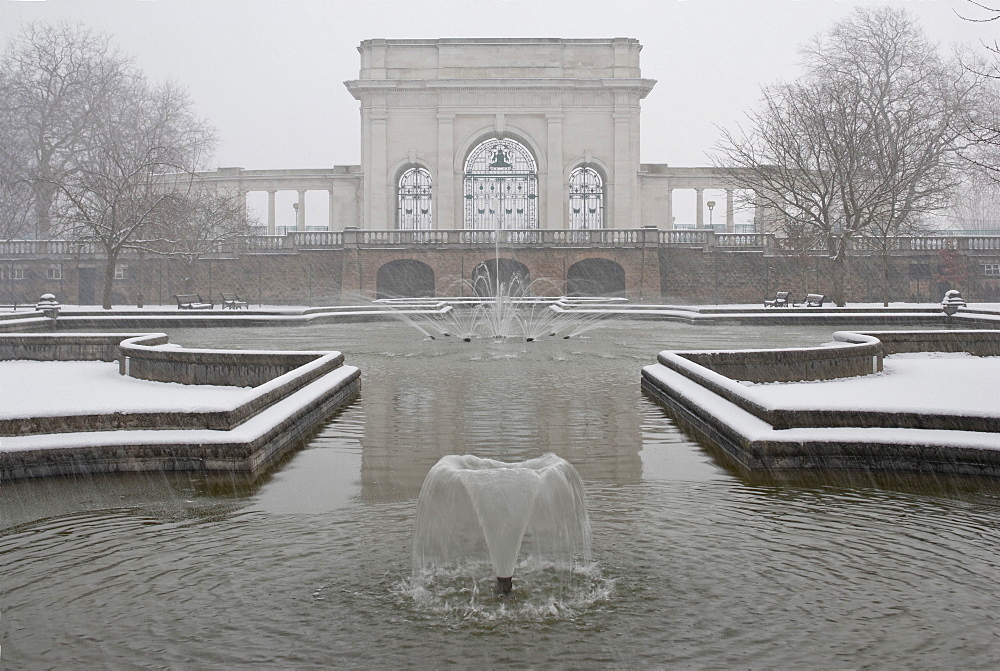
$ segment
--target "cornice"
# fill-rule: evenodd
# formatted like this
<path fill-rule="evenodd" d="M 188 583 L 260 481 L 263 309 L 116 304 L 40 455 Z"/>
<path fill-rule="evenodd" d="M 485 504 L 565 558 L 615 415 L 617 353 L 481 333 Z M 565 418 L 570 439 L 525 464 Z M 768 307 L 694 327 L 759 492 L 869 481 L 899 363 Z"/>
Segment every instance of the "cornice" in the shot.
<path fill-rule="evenodd" d="M 564 78 L 514 79 L 487 79 L 421 79 L 417 80 L 383 79 L 373 79 L 351 80 L 344 83 L 355 99 L 361 100 L 361 96 L 367 93 L 394 91 L 466 91 L 470 92 L 485 91 L 503 91 L 526 90 L 534 91 L 546 89 L 571 90 L 609 90 L 637 92 L 640 98 L 644 98 L 656 84 L 656 80 L 644 78 L 613 78 L 591 79 Z"/>

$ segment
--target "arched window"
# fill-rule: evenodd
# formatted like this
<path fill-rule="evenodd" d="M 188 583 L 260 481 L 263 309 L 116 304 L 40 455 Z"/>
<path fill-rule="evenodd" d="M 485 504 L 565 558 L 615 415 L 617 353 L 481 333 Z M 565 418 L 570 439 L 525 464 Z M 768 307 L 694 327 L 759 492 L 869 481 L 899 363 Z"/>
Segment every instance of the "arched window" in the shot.
<path fill-rule="evenodd" d="M 569 178 L 569 221 L 571 229 L 599 229 L 604 227 L 603 216 L 603 206 L 604 202 L 603 181 L 599 173 L 592 168 L 580 166 L 572 171 Z"/>
<path fill-rule="evenodd" d="M 398 185 L 398 228 L 407 230 L 432 228 L 432 180 L 429 171 L 424 168 L 415 167 L 407 170 L 401 175 Z"/>
<path fill-rule="evenodd" d="M 494 138 L 483 142 L 475 147 L 469 155 L 465 165 L 464 186 L 464 227 L 475 229 L 538 229 L 537 198 L 537 168 L 534 158 L 525 146 L 515 140 Z"/>

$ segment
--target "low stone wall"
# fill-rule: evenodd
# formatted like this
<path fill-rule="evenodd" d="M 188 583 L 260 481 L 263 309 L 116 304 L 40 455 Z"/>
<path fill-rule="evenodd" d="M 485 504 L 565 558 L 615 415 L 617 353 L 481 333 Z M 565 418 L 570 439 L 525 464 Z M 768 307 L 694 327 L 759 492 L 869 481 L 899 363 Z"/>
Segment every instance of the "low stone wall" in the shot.
<path fill-rule="evenodd" d="M 96 415 L 75 415 L 0 419 L 0 435 L 21 442 L 12 449 L 0 450 L 0 479 L 103 472 L 126 472 L 156 470 L 226 470 L 253 471 L 274 458 L 331 412 L 356 396 L 360 389 L 360 370 L 345 365 L 341 352 L 249 352 L 218 350 L 189 350 L 167 346 L 165 334 L 29 334 L 0 336 L 0 358 L 38 360 L 119 360 L 120 372 L 137 378 L 194 384 L 218 384 L 253 387 L 236 405 L 224 410 L 176 412 L 109 412 Z"/>
<path fill-rule="evenodd" d="M 967 352 L 975 356 L 1000 356 L 1000 330 L 957 330 L 886 331 L 840 332 L 834 334 L 835 339 L 846 339 L 854 335 L 867 335 L 880 339 L 884 355 L 915 352 Z"/>
<path fill-rule="evenodd" d="M 226 431 L 233 429 L 272 405 L 322 376 L 342 366 L 344 359 L 340 352 L 314 352 L 313 360 L 257 387 L 249 390 L 244 398 L 231 408 L 223 410 L 172 412 L 111 412 L 94 415 L 83 414 L 0 419 L 0 436 L 17 436 L 80 432 L 133 430 L 204 429 Z"/>
<path fill-rule="evenodd" d="M 204 432 L 147 431 L 115 433 L 110 441 L 84 440 L 69 442 L 64 446 L 0 452 L 0 481 L 39 477 L 79 475 L 97 473 L 125 473 L 171 471 L 228 472 L 255 473 L 279 457 L 307 436 L 319 422 L 357 396 L 360 390 L 360 377 L 357 368 L 347 366 L 311 384 L 307 398 L 301 401 L 295 399 L 288 409 L 282 409 L 273 419 L 274 409 L 266 409 L 267 421 L 253 420 L 232 432 L 208 435 Z"/>
<path fill-rule="evenodd" d="M 294 370 L 327 354 L 323 352 L 305 352 L 191 349 L 169 346 L 162 342 L 140 336 L 120 343 L 119 373 L 140 379 L 198 385 L 257 386 Z M 344 361 L 340 354 L 337 366 Z"/>
<path fill-rule="evenodd" d="M 748 469 L 842 469 L 903 470 L 1000 476 L 1000 449 L 981 446 L 996 441 L 987 434 L 1000 434 L 1000 417 L 957 413 L 929 413 L 823 409 L 792 409 L 773 406 L 755 395 L 752 389 L 698 361 L 743 372 L 767 365 L 766 351 L 779 366 L 791 371 L 807 349 L 795 350 L 747 351 L 749 362 L 740 369 L 737 352 L 712 353 L 660 352 L 657 365 L 642 369 L 642 385 L 645 392 L 670 410 L 674 417 L 689 426 L 703 439 L 715 444 Z M 992 353 L 1000 340 L 998 331 L 837 332 L 836 340 L 869 348 L 877 343 L 887 353 L 922 351 L 967 351 L 983 355 Z M 897 430 L 928 430 L 935 430 L 934 434 L 917 431 L 903 436 Z"/>
<path fill-rule="evenodd" d="M 141 336 L 148 345 L 164 344 L 169 340 L 165 334 L 118 333 L 80 334 L 29 333 L 27 334 L 0 334 L 0 360 L 71 361 L 115 361 L 119 354 L 119 345 L 124 341 Z"/>
<path fill-rule="evenodd" d="M 676 351 L 677 355 L 731 379 L 755 382 L 777 382 L 823 380 L 869 374 L 882 370 L 882 346 L 877 338 L 855 333 L 853 339 L 848 339 L 844 331 L 844 346 L 777 349 L 717 351 Z"/>

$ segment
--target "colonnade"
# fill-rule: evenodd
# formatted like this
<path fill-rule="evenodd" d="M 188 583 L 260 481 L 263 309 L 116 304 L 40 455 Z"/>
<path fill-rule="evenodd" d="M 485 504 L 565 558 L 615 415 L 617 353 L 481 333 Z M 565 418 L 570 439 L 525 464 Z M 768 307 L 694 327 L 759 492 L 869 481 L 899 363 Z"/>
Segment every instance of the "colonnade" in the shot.
<path fill-rule="evenodd" d="M 312 189 L 295 189 L 298 199 L 292 204 L 295 211 L 295 231 L 306 231 L 306 193 Z M 268 198 L 267 209 L 267 235 L 276 235 L 276 199 L 279 189 L 267 189 Z M 333 189 L 327 189 L 329 204 L 327 230 L 336 230 L 336 202 Z M 241 193 L 244 200 L 249 192 L 254 190 L 248 190 Z"/>
<path fill-rule="evenodd" d="M 733 189 L 729 188 L 718 188 L 725 191 L 726 213 L 725 224 L 726 228 L 725 232 L 730 233 L 735 232 L 734 202 Z M 704 197 L 705 187 L 694 187 L 696 194 L 696 228 L 700 229 L 705 228 L 705 209 L 706 209 Z M 667 215 L 666 220 L 668 223 L 669 228 L 673 228 L 673 192 L 679 189 L 673 188 L 667 188 L 667 194 L 666 203 Z"/>

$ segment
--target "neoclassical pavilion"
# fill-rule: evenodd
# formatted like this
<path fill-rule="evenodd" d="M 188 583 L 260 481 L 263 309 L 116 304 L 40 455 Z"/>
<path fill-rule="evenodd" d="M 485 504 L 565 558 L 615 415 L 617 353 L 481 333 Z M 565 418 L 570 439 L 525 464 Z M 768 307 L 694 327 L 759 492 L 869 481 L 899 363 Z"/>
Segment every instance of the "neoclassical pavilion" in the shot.
<path fill-rule="evenodd" d="M 358 79 L 346 82 L 347 90 L 360 102 L 362 147 L 361 166 L 340 166 L 327 170 L 251 170 L 224 168 L 202 176 L 219 187 L 237 192 L 264 191 L 268 192 L 267 232 L 275 233 L 275 193 L 286 189 L 298 192 L 296 230 L 519 229 L 673 228 L 672 195 L 675 189 L 693 189 L 697 192 L 696 226 L 704 227 L 705 189 L 726 190 L 726 231 L 733 232 L 732 188 L 712 168 L 677 168 L 640 162 L 640 104 L 656 83 L 641 76 L 640 45 L 636 39 L 463 38 L 423 40 L 366 39 L 358 48 L 362 61 Z M 329 195 L 329 213 L 306 213 L 305 193 L 324 189 Z"/>

